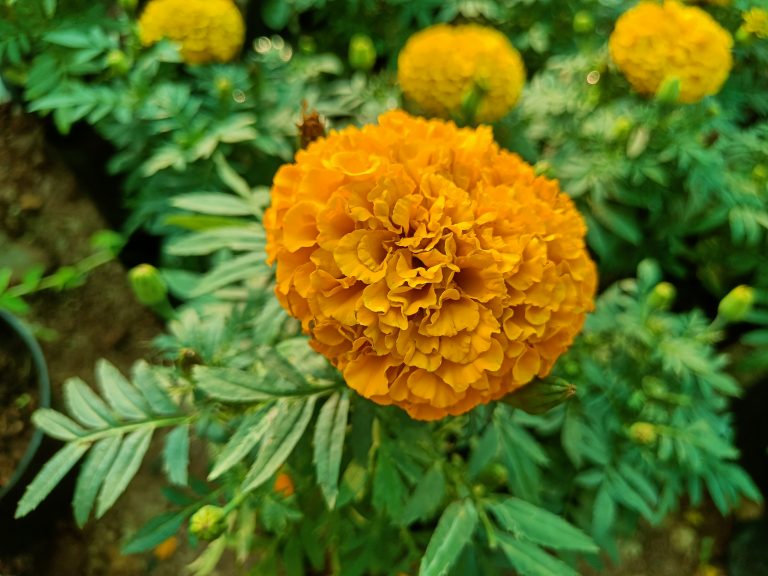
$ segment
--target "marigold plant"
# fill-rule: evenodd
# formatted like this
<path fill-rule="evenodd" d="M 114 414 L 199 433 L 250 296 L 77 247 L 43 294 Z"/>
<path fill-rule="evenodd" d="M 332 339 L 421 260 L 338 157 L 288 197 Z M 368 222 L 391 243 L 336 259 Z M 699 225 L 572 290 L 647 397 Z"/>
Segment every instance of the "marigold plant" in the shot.
<path fill-rule="evenodd" d="M 663 3 L 645 1 L 621 15 L 609 40 L 611 57 L 636 91 L 642 94 L 653 95 L 665 81 L 676 79 L 680 81 L 679 102 L 692 103 L 718 92 L 728 76 L 732 66 L 732 37 L 709 14 L 697 7 L 683 5 L 676 1 L 668 0 Z"/>
<path fill-rule="evenodd" d="M 568 348 L 593 304 L 597 273 L 584 245 L 585 223 L 557 182 L 534 174 L 532 167 L 494 142 L 490 128 L 460 129 L 450 122 L 414 118 L 399 110 L 381 115 L 378 125 L 333 132 L 297 154 L 295 163 L 282 166 L 273 180 L 272 205 L 265 216 L 270 262 L 277 262 L 276 294 L 283 306 L 300 320 L 314 347 L 341 370 L 348 385 L 374 402 L 401 406 L 414 418 L 428 420 L 465 412 L 479 404 L 494 400 L 550 372 L 555 360 Z"/>
<path fill-rule="evenodd" d="M 525 70 L 521 57 L 505 35 L 493 29 L 476 25 L 451 26 L 439 24 L 416 33 L 409 39 L 398 58 L 398 79 L 405 95 L 429 114 L 442 117 L 459 116 L 464 105 L 472 105 L 471 99 L 478 101 L 473 119 L 479 122 L 493 122 L 508 113 L 518 100 L 525 82 Z"/>
<path fill-rule="evenodd" d="M 182 57 L 187 63 L 197 64 L 215 61 L 226 62 L 237 56 L 244 42 L 245 26 L 241 13 L 232 0 L 150 0 L 140 17 L 139 28 L 141 42 L 145 45 L 151 45 L 165 38 L 179 43 Z"/>

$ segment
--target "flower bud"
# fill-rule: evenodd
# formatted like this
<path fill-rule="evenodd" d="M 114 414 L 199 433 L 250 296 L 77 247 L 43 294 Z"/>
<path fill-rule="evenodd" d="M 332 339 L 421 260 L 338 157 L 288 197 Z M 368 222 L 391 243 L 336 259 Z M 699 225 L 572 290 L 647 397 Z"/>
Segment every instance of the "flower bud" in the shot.
<path fill-rule="evenodd" d="M 751 175 L 753 179 L 759 182 L 763 182 L 768 180 L 768 167 L 764 164 L 758 164 L 753 167 Z"/>
<path fill-rule="evenodd" d="M 629 435 L 632 440 L 638 444 L 647 445 L 653 444 L 656 441 L 658 434 L 656 427 L 652 424 L 647 422 L 636 422 L 629 427 Z"/>
<path fill-rule="evenodd" d="M 661 84 L 655 94 L 655 100 L 661 103 L 668 104 L 675 104 L 679 102 L 681 87 L 681 82 L 679 78 L 675 77 L 667 77 Z"/>
<path fill-rule="evenodd" d="M 676 290 L 675 286 L 668 282 L 659 282 L 653 289 L 649 295 L 647 301 L 650 308 L 656 310 L 668 310 L 676 298 Z"/>
<path fill-rule="evenodd" d="M 588 33 L 594 31 L 595 23 L 593 16 L 587 11 L 581 10 L 574 15 L 572 23 L 573 30 L 578 33 Z"/>
<path fill-rule="evenodd" d="M 130 270 L 128 274 L 130 285 L 139 302 L 148 306 L 156 305 L 161 303 L 166 299 L 167 293 L 167 287 L 159 272 L 154 266 L 147 264 L 141 264 Z"/>
<path fill-rule="evenodd" d="M 189 529 L 192 534 L 203 540 L 213 540 L 220 536 L 224 530 L 224 520 L 225 516 L 224 511 L 221 507 L 213 505 L 205 505 L 196 511 L 192 516 L 190 520 Z"/>
<path fill-rule="evenodd" d="M 110 51 L 107 55 L 106 60 L 107 65 L 111 71 L 118 75 L 125 75 L 130 69 L 130 62 L 124 51 L 115 49 Z"/>
<path fill-rule="evenodd" d="M 627 137 L 631 132 L 633 127 L 633 123 L 631 118 L 624 116 L 620 116 L 616 121 L 613 126 L 612 130 L 611 135 L 614 139 L 622 139 Z"/>
<path fill-rule="evenodd" d="M 350 41 L 348 52 L 348 58 L 350 66 L 354 69 L 362 71 L 368 71 L 374 66 L 377 56 L 377 52 L 372 40 L 370 37 L 364 34 L 355 34 Z"/>
<path fill-rule="evenodd" d="M 730 291 L 720 302 L 718 308 L 718 316 L 727 321 L 732 322 L 737 322 L 742 320 L 751 312 L 755 298 L 754 289 L 745 285 L 739 285 Z"/>
<path fill-rule="evenodd" d="M 570 399 L 576 392 L 576 387 L 560 377 L 552 381 L 537 380 L 504 397 L 503 401 L 512 406 L 534 415 L 542 414 Z"/>

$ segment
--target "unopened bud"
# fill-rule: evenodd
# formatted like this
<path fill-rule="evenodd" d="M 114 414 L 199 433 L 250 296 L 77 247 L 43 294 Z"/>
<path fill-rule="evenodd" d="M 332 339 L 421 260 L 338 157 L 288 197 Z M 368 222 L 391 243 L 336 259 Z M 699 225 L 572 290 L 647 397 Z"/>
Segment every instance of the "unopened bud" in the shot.
<path fill-rule="evenodd" d="M 656 427 L 652 424 L 647 422 L 636 422 L 629 427 L 629 435 L 632 440 L 639 444 L 648 445 L 652 444 L 657 440 L 658 434 Z"/>
<path fill-rule="evenodd" d="M 594 31 L 595 23 L 593 16 L 587 11 L 581 10 L 574 15 L 572 23 L 574 31 L 578 33 L 588 33 Z"/>
<path fill-rule="evenodd" d="M 755 297 L 754 289 L 745 285 L 739 285 L 730 291 L 720 302 L 718 308 L 718 316 L 727 321 L 732 322 L 737 322 L 743 320 L 751 311 L 754 303 Z"/>
<path fill-rule="evenodd" d="M 631 119 L 625 116 L 620 116 L 616 121 L 613 126 L 612 132 L 611 134 L 614 139 L 622 139 L 627 137 L 630 133 L 634 125 Z"/>
<path fill-rule="evenodd" d="M 362 71 L 368 71 L 374 66 L 377 56 L 377 51 L 371 38 L 364 34 L 355 34 L 350 41 L 348 52 L 348 58 L 350 66 L 354 69 Z"/>
<path fill-rule="evenodd" d="M 649 295 L 647 301 L 650 308 L 657 310 L 667 310 L 673 303 L 676 297 L 676 290 L 675 286 L 668 282 L 659 282 L 653 289 Z"/>
<path fill-rule="evenodd" d="M 224 520 L 225 516 L 224 511 L 221 507 L 213 505 L 205 505 L 196 511 L 192 516 L 190 520 L 189 529 L 192 534 L 203 540 L 209 541 L 218 538 L 224 531 Z"/>
<path fill-rule="evenodd" d="M 143 304 L 149 306 L 153 306 L 161 303 L 166 299 L 167 293 L 167 287 L 165 282 L 159 272 L 154 266 L 147 264 L 141 264 L 130 270 L 128 274 L 130 284 L 137 299 Z"/>
<path fill-rule="evenodd" d="M 520 389 L 504 397 L 503 402 L 534 415 L 542 414 L 563 403 L 575 395 L 577 387 L 561 378 L 551 381 L 537 380 L 524 386 Z"/>
<path fill-rule="evenodd" d="M 768 180 L 768 167 L 764 164 L 758 164 L 754 166 L 751 174 L 753 179 L 759 182 L 762 182 Z"/>
<path fill-rule="evenodd" d="M 127 55 L 121 50 L 112 50 L 107 54 L 106 63 L 110 70 L 116 74 L 123 75 L 127 73 L 130 69 L 130 62 Z"/>

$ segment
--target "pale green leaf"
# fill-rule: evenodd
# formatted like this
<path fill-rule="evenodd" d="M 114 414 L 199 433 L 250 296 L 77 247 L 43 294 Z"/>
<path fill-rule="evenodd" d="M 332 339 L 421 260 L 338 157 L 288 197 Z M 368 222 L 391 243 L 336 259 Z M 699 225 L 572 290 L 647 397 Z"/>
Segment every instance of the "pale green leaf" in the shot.
<path fill-rule="evenodd" d="M 114 366 L 104 359 L 100 359 L 96 365 L 96 378 L 104 397 L 117 414 L 129 420 L 139 420 L 149 417 L 150 412 L 149 407 L 142 396 L 125 378 Z"/>
<path fill-rule="evenodd" d="M 50 436 L 63 441 L 72 441 L 86 434 L 86 430 L 78 424 L 63 414 L 48 408 L 42 408 L 35 411 L 32 417 L 32 420 L 36 427 L 40 429 L 45 433 Z"/>
<path fill-rule="evenodd" d="M 497 536 L 502 550 L 510 563 L 520 576 L 578 576 L 577 572 L 561 561 L 543 550 L 533 543 L 518 540 L 507 534 L 498 534 Z"/>
<path fill-rule="evenodd" d="M 87 521 L 98 493 L 115 458 L 122 439 L 122 435 L 115 435 L 103 439 L 95 443 L 85 462 L 78 476 L 72 503 L 75 517 L 78 526 L 83 527 Z"/>
<path fill-rule="evenodd" d="M 446 494 L 446 485 L 445 476 L 441 464 L 437 462 L 429 468 L 419 481 L 416 488 L 406 503 L 401 520 L 403 525 L 408 525 L 414 522 L 429 520 L 439 508 Z"/>
<path fill-rule="evenodd" d="M 16 509 L 15 518 L 21 518 L 36 508 L 50 493 L 67 473 L 72 469 L 82 456 L 89 448 L 91 444 L 83 443 L 70 443 L 61 448 L 43 467 L 26 489 Z"/>
<path fill-rule="evenodd" d="M 153 431 L 150 427 L 135 430 L 125 438 L 112 465 L 109 470 L 98 497 L 96 517 L 101 518 L 104 514 L 116 501 L 126 488 L 137 472 L 149 446 Z"/>
<path fill-rule="evenodd" d="M 176 534 L 182 526 L 187 517 L 191 514 L 192 509 L 186 509 L 179 512 L 169 512 L 154 517 L 129 539 L 127 543 L 121 548 L 121 553 L 125 555 L 130 554 L 136 554 L 149 551 L 153 549 L 164 541 Z"/>
<path fill-rule="evenodd" d="M 305 400 L 280 400 L 281 409 L 276 416 L 274 425 L 269 431 L 268 435 L 262 439 L 257 457 L 242 485 L 241 491 L 246 492 L 254 490 L 274 475 L 277 470 L 287 459 L 302 436 L 312 416 L 316 399 L 315 397 L 310 397 Z"/>
<path fill-rule="evenodd" d="M 280 408 L 271 404 L 260 407 L 256 412 L 245 415 L 237 429 L 217 457 L 207 479 L 214 480 L 241 460 L 252 450 L 275 423 L 275 419 L 280 413 Z"/>
<path fill-rule="evenodd" d="M 470 499 L 452 502 L 444 511 L 430 540 L 426 551 L 420 565 L 419 576 L 441 576 L 447 574 L 451 566 L 455 563 L 464 547 L 471 541 L 478 522 L 478 513 Z"/>
<path fill-rule="evenodd" d="M 135 386 L 149 403 L 149 407 L 152 413 L 163 416 L 175 415 L 179 412 L 179 408 L 170 397 L 166 388 L 162 384 L 150 365 L 145 361 L 141 360 L 134 365 L 132 371 L 132 381 Z"/>
<path fill-rule="evenodd" d="M 342 455 L 348 418 L 349 404 L 349 394 L 345 391 L 338 391 L 328 399 L 319 412 L 314 435 L 314 446 L 313 457 L 318 483 L 329 509 L 333 509 L 339 492 L 339 479 Z"/>
<path fill-rule="evenodd" d="M 163 453 L 163 468 L 169 480 L 172 484 L 184 486 L 188 484 L 189 448 L 189 427 L 186 423 L 175 428 L 166 435 Z"/>
<path fill-rule="evenodd" d="M 198 213 L 222 216 L 245 216 L 252 215 L 253 211 L 250 205 L 245 201 L 233 195 L 213 192 L 199 192 L 195 193 L 189 193 L 176 196 L 171 200 L 171 205 L 176 208 L 187 210 Z"/>
<path fill-rule="evenodd" d="M 64 399 L 70 414 L 88 428 L 97 429 L 108 428 L 114 421 L 109 408 L 99 396 L 80 378 L 74 377 L 67 380 L 64 384 Z"/>

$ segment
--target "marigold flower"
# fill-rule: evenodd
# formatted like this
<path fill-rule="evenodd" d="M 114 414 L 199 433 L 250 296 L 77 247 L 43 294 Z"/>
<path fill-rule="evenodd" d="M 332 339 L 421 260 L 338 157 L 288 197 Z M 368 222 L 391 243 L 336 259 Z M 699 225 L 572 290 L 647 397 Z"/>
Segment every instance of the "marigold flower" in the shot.
<path fill-rule="evenodd" d="M 150 0 L 139 19 L 139 31 L 142 44 L 151 45 L 164 38 L 180 43 L 182 57 L 186 63 L 197 64 L 215 61 L 223 62 L 231 60 L 237 56 L 244 42 L 245 27 L 242 15 L 232 0 Z"/>
<path fill-rule="evenodd" d="M 474 97 L 480 100 L 473 115 L 476 122 L 492 122 L 504 116 L 515 104 L 519 98 L 525 81 L 525 70 L 521 57 L 505 35 L 493 29 L 476 25 L 451 26 L 439 24 L 421 31 L 410 37 L 398 58 L 398 79 L 404 94 L 427 113 L 441 117 L 459 116 L 467 100 Z"/>
<path fill-rule="evenodd" d="M 547 375 L 556 359 L 568 348 L 592 308 L 597 272 L 585 249 L 585 223 L 557 182 L 535 174 L 531 165 L 495 144 L 490 127 L 460 129 L 450 122 L 414 118 L 399 110 L 380 116 L 379 124 L 333 132 L 297 154 L 295 163 L 282 166 L 274 178 L 271 206 L 265 216 L 269 262 L 276 262 L 276 297 L 311 336 L 311 345 L 338 366 L 349 386 L 375 403 L 400 405 L 414 418 L 428 420 L 465 412 L 479 404 L 497 399 L 537 378 Z"/>
<path fill-rule="evenodd" d="M 642 94 L 653 95 L 665 81 L 677 78 L 680 82 L 679 102 L 692 103 L 718 92 L 727 78 L 732 66 L 731 50 L 733 42 L 732 37 L 709 14 L 697 7 L 685 6 L 674 0 L 667 0 L 662 4 L 652 1 L 644 1 L 621 15 L 609 40 L 610 52 L 613 60 L 626 77 L 635 90 Z"/>
<path fill-rule="evenodd" d="M 742 15 L 743 23 L 741 27 L 747 34 L 756 36 L 763 39 L 768 38 L 768 10 L 757 8 L 752 8 Z"/>

